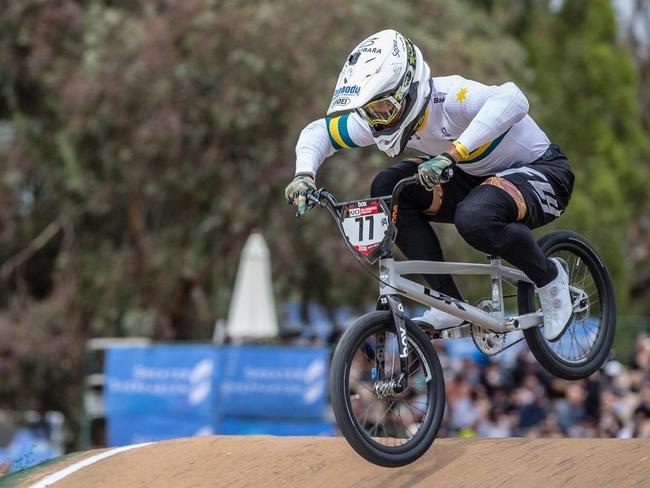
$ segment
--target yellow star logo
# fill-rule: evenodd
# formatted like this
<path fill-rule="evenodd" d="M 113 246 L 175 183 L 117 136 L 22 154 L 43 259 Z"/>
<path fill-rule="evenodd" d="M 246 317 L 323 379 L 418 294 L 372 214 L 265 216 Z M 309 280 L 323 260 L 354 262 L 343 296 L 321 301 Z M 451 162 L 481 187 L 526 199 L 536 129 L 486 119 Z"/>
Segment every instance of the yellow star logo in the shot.
<path fill-rule="evenodd" d="M 456 99 L 457 101 L 462 103 L 465 100 L 468 90 L 469 89 L 464 87 L 458 91 L 456 95 Z"/>

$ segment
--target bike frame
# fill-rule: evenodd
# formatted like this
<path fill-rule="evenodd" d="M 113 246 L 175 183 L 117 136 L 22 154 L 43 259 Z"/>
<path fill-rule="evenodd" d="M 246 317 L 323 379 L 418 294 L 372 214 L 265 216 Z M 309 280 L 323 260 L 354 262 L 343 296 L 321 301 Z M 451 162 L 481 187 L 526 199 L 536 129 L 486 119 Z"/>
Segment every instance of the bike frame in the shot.
<path fill-rule="evenodd" d="M 540 312 L 509 317 L 505 317 L 503 306 L 503 280 L 515 285 L 519 282 L 532 283 L 521 270 L 502 265 L 500 258 L 490 257 L 490 264 L 480 264 L 420 261 L 405 261 L 397 262 L 391 257 L 386 257 L 379 260 L 380 281 L 379 286 L 380 298 L 398 294 L 433 308 L 439 309 L 466 322 L 444 331 L 467 328 L 471 323 L 497 333 L 502 333 L 525 329 L 541 325 L 543 317 Z M 423 286 L 403 276 L 411 274 L 490 275 L 492 280 L 491 314 L 474 306 Z M 460 331 L 460 335 L 444 334 L 442 338 L 454 338 L 467 336 Z"/>
<path fill-rule="evenodd" d="M 443 311 L 464 321 L 458 326 L 445 329 L 434 328 L 436 338 L 453 339 L 471 335 L 471 326 L 475 325 L 495 333 L 503 333 L 535 327 L 543 323 L 542 312 L 506 317 L 503 302 L 503 280 L 515 285 L 521 282 L 533 284 L 521 270 L 503 265 L 499 257 L 489 256 L 490 264 L 423 261 L 403 261 L 397 262 L 392 258 L 392 246 L 379 260 L 379 294 L 378 309 L 390 310 L 394 318 L 397 336 L 400 343 L 400 362 L 402 374 L 399 379 L 389 386 L 397 393 L 407 387 L 409 349 L 405 315 L 400 295 L 420 303 Z M 403 276 L 412 274 L 490 275 L 492 281 L 491 312 L 487 312 L 462 301 L 425 287 Z M 347 239 L 340 223 L 341 211 L 349 202 L 337 202 L 332 195 L 321 188 L 307 195 L 308 205 L 325 207 L 330 211 L 350 250 L 357 256 Z M 382 197 L 383 200 L 391 200 L 390 212 L 392 224 L 396 225 L 399 209 L 398 202 L 400 193 L 405 186 L 417 183 L 417 175 L 400 181 L 395 187 L 391 197 Z M 377 356 L 377 370 L 382 372 L 382 351 Z"/>

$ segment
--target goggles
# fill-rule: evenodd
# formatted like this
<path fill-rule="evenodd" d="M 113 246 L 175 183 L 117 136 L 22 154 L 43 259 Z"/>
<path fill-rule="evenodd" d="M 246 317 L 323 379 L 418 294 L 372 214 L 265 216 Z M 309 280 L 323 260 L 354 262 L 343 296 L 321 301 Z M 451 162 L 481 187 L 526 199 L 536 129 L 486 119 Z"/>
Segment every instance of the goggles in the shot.
<path fill-rule="evenodd" d="M 359 109 L 358 112 L 371 126 L 375 130 L 381 130 L 390 128 L 396 125 L 399 121 L 406 103 L 405 99 L 415 74 L 415 52 L 412 43 L 406 38 L 407 52 L 407 70 L 403 78 L 401 83 L 395 91 L 386 93 L 369 102 Z"/>
<path fill-rule="evenodd" d="M 397 123 L 401 114 L 403 106 L 402 101 L 398 101 L 393 95 L 388 95 L 372 101 L 363 106 L 360 110 L 361 114 L 374 129 L 383 129 L 391 127 Z"/>

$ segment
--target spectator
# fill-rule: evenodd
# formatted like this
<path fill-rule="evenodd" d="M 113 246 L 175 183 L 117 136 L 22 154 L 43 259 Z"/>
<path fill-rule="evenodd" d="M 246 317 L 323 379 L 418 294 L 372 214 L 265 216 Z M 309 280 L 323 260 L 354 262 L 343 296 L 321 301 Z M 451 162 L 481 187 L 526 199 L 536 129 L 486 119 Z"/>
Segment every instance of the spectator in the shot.
<path fill-rule="evenodd" d="M 558 402 L 556 410 L 558 418 L 558 425 L 564 433 L 570 433 L 571 429 L 577 426 L 585 417 L 584 401 L 586 397 L 584 389 L 579 381 L 568 385 L 566 389 L 566 398 Z"/>
<path fill-rule="evenodd" d="M 480 420 L 477 427 L 477 436 L 482 437 L 496 438 L 505 437 L 510 437 L 512 434 L 511 421 L 509 417 L 505 415 L 501 411 L 496 408 L 493 408 L 488 411 L 487 417 Z"/>

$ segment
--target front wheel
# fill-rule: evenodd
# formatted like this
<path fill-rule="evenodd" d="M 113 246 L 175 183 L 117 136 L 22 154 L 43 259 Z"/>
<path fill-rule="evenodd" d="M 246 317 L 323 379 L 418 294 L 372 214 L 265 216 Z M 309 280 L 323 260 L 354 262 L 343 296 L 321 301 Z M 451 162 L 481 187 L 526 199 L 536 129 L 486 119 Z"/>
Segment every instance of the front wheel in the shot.
<path fill-rule="evenodd" d="M 403 466 L 414 461 L 424 454 L 434 440 L 441 423 L 445 404 L 444 377 L 438 357 L 425 333 L 407 319 L 406 324 L 410 352 L 408 360 L 408 387 L 397 394 L 391 385 L 401 374 L 398 339 L 392 314 L 386 310 L 367 314 L 359 318 L 345 333 L 338 344 L 332 359 L 330 383 L 330 390 L 333 410 L 340 430 L 351 446 L 365 459 L 378 465 L 389 467 Z"/>
<path fill-rule="evenodd" d="M 616 311 L 614 290 L 610 276 L 600 255 L 585 238 L 576 233 L 567 231 L 555 231 L 540 239 L 538 244 L 546 256 L 558 258 L 566 268 L 569 280 L 571 298 L 573 305 L 573 314 L 570 323 L 558 341 L 550 342 L 545 339 L 540 327 L 531 328 L 524 331 L 527 344 L 537 360 L 548 372 L 563 379 L 572 380 L 585 378 L 599 369 L 607 358 L 614 339 L 616 323 Z M 540 309 L 533 285 L 521 282 L 518 287 L 518 309 L 521 314 L 530 313 Z"/>

